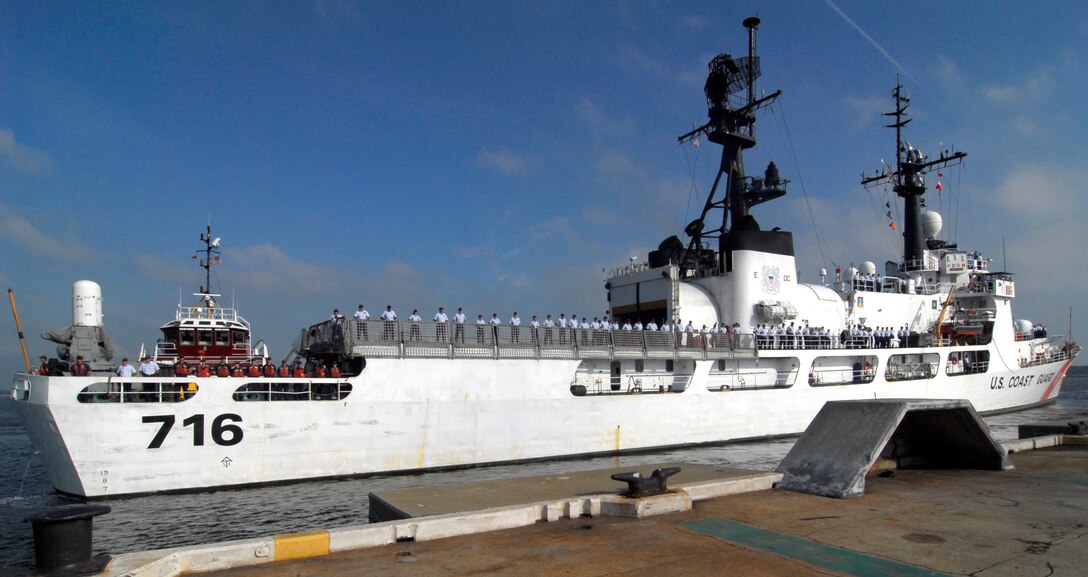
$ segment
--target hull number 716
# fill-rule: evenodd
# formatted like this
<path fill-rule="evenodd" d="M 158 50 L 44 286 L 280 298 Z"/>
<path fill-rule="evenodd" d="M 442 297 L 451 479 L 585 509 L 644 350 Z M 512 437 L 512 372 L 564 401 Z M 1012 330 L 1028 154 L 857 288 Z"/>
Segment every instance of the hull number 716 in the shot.
<path fill-rule="evenodd" d="M 240 415 L 231 413 L 217 415 L 213 420 L 209 432 L 214 443 L 221 446 L 232 446 L 241 442 L 243 438 L 243 429 L 235 423 L 239 423 L 243 420 Z M 177 420 L 174 415 L 149 415 L 142 418 L 142 423 L 159 423 L 160 427 L 148 446 L 148 450 L 160 448 Z M 193 433 L 193 446 L 203 446 L 205 435 L 205 414 L 195 414 L 181 421 L 183 427 L 192 427 Z"/>

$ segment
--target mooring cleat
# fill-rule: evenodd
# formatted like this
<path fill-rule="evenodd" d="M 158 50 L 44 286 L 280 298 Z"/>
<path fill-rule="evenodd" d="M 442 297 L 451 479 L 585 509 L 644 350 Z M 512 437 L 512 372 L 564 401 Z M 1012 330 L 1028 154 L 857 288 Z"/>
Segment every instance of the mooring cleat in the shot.
<path fill-rule="evenodd" d="M 670 492 L 666 485 L 668 477 L 680 472 L 682 468 L 676 467 L 671 467 L 662 469 L 655 469 L 649 477 L 644 477 L 638 472 L 612 474 L 611 479 L 628 483 L 628 490 L 621 494 L 627 497 L 637 498 L 657 495 Z"/>

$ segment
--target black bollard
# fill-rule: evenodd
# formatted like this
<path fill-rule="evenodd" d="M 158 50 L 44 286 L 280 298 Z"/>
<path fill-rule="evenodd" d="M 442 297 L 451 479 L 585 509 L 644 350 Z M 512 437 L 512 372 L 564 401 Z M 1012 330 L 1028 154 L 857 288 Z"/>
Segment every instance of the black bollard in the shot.
<path fill-rule="evenodd" d="M 652 496 L 670 492 L 667 486 L 667 478 L 682 471 L 678 466 L 661 469 L 655 469 L 649 477 L 643 477 L 637 472 L 612 474 L 611 479 L 628 483 L 628 490 L 621 495 L 633 498 L 638 498 Z"/>
<path fill-rule="evenodd" d="M 109 560 L 108 556 L 92 562 L 91 555 L 92 551 L 93 517 L 111 512 L 110 506 L 100 505 L 75 505 L 51 508 L 27 517 L 25 521 L 31 523 L 33 529 L 36 571 L 53 576 L 89 572 L 98 572 Z"/>

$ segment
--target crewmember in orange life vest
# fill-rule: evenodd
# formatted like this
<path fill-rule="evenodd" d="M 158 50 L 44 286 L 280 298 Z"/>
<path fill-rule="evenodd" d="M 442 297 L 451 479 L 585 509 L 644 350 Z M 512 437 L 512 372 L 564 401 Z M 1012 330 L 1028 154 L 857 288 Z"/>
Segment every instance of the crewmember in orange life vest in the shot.
<path fill-rule="evenodd" d="M 175 376 L 188 376 L 190 373 L 190 369 L 188 365 L 184 360 L 184 357 L 179 355 L 175 364 L 174 370 Z"/>
<path fill-rule="evenodd" d="M 49 369 L 47 359 L 48 358 L 44 355 L 39 356 L 40 364 L 37 370 L 37 374 L 42 375 L 49 375 Z"/>
<path fill-rule="evenodd" d="M 293 371 L 292 376 L 296 378 L 303 378 L 306 376 L 305 371 L 303 367 L 300 362 L 296 361 Z"/>
<path fill-rule="evenodd" d="M 228 364 L 225 355 L 216 366 L 215 371 L 217 377 L 230 377 L 230 368 Z"/>
<path fill-rule="evenodd" d="M 329 372 L 330 376 L 334 378 L 338 378 L 341 376 L 341 372 L 339 368 L 338 363 L 333 363 Z"/>
<path fill-rule="evenodd" d="M 278 370 L 278 377 L 290 377 L 290 370 L 286 363 L 286 360 L 282 360 L 280 366 Z"/>
<path fill-rule="evenodd" d="M 255 359 L 249 363 L 246 372 L 249 377 L 257 377 L 261 376 L 262 371 L 260 366 Z"/>
<path fill-rule="evenodd" d="M 317 367 L 314 372 L 314 376 L 319 378 L 323 378 L 328 376 L 328 372 L 326 367 L 323 361 L 320 361 Z"/>
<path fill-rule="evenodd" d="M 265 362 L 262 373 L 266 377 L 276 377 L 276 367 L 270 358 L 265 358 Z"/>
<path fill-rule="evenodd" d="M 72 365 L 71 370 L 73 376 L 87 376 L 90 374 L 90 370 L 84 361 L 82 355 L 78 355 L 75 363 Z"/>
<path fill-rule="evenodd" d="M 230 372 L 232 377 L 244 377 L 245 373 L 243 369 L 241 364 L 236 362 L 231 366 L 231 370 Z"/>
<path fill-rule="evenodd" d="M 201 358 L 198 365 L 197 370 L 197 377 L 211 377 L 211 368 L 208 366 L 203 358 Z"/>

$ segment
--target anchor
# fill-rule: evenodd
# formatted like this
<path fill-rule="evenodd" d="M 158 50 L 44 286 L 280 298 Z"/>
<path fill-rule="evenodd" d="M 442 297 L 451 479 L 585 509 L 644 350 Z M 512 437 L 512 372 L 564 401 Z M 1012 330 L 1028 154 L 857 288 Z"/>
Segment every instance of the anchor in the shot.
<path fill-rule="evenodd" d="M 628 483 L 628 490 L 621 495 L 631 498 L 639 498 L 663 494 L 669 492 L 666 482 L 669 477 L 680 472 L 682 468 L 676 467 L 671 467 L 662 469 L 655 469 L 649 477 L 643 477 L 639 472 L 619 473 L 611 475 L 611 479 Z"/>

